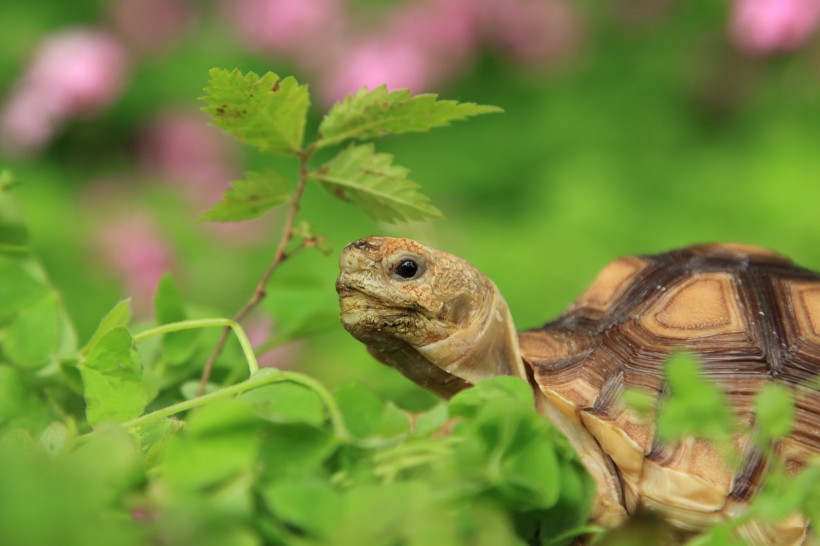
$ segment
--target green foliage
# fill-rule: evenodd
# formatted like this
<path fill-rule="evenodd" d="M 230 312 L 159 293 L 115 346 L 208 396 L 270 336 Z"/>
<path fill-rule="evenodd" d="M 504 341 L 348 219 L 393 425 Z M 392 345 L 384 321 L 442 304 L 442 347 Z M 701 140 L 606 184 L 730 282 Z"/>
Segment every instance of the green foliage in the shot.
<path fill-rule="evenodd" d="M 10 170 L 6 169 L 2 169 L 0 172 L 0 192 L 8 191 L 18 185 L 19 183 L 14 175 Z"/>
<path fill-rule="evenodd" d="M 301 151 L 309 101 L 308 86 L 299 85 L 293 77 L 282 78 L 270 72 L 260 77 L 252 72 L 243 75 L 239 70 L 230 71 L 214 68 L 209 73 L 210 79 L 204 99 L 208 104 L 204 109 L 213 118 L 216 125 L 245 143 L 275 155 L 293 155 Z"/>
<path fill-rule="evenodd" d="M 373 145 L 350 146 L 325 165 L 312 173 L 312 177 L 320 182 L 330 193 L 343 200 L 350 202 L 376 220 L 390 221 L 419 219 L 441 216 L 441 212 L 430 204 L 428 198 L 418 192 L 418 185 L 407 179 L 408 170 L 393 164 L 393 157 L 388 154 L 375 153 Z"/>
<path fill-rule="evenodd" d="M 496 107 L 442 100 L 431 94 L 413 96 L 406 90 L 388 92 L 383 85 L 372 91 L 364 89 L 332 107 L 321 123 L 315 140 L 310 145 L 303 145 L 309 99 L 307 87 L 299 85 L 293 77 L 282 78 L 270 72 L 260 77 L 252 72 L 244 74 L 237 70 L 231 71 L 211 69 L 209 86 L 205 90 L 206 111 L 218 126 L 247 144 L 274 155 L 297 155 L 301 162 L 299 181 L 292 195 L 287 180 L 270 169 L 263 173 L 249 172 L 244 179 L 233 182 L 233 187 L 224 193 L 221 201 L 201 217 L 207 221 L 241 221 L 255 218 L 272 208 L 289 202 L 296 208 L 303 184 L 310 180 L 317 180 L 334 196 L 356 206 L 374 219 L 390 222 L 440 217 L 442 212 L 430 204 L 429 199 L 418 191 L 419 186 L 407 179 L 408 169 L 393 164 L 393 156 L 375 152 L 374 145 L 350 146 L 318 169 L 309 169 L 308 160 L 317 149 L 337 145 L 351 139 L 369 139 L 393 133 L 423 132 L 474 116 L 503 111 Z"/>
<path fill-rule="evenodd" d="M 129 301 L 121 301 L 104 317 L 84 348 L 78 349 L 59 297 L 40 268 L 20 248 L 26 237 L 2 217 L 0 242 L 17 246 L 0 249 L 0 499 L 0 542 L 13 545 L 190 544 L 208 545 L 483 544 L 568 544 L 574 537 L 592 531 L 585 525 L 594 492 L 592 482 L 564 437 L 534 410 L 530 386 L 516 378 L 490 379 L 415 417 L 356 382 L 345 383 L 333 392 L 304 374 L 268 369 L 239 382 L 244 369 L 236 346 L 229 346 L 218 362 L 209 393 L 197 398 L 183 392 L 199 374 L 206 356 L 199 341 L 213 332 L 189 332 L 190 326 L 226 326 L 225 319 L 189 320 L 189 307 L 169 277 L 161 281 L 155 300 L 157 328 L 133 330 Z M 291 194 L 273 171 L 245 175 L 205 217 L 232 221 L 252 218 L 279 204 L 297 205 L 303 183 L 314 180 L 378 220 L 431 218 L 440 214 L 406 177 L 407 171 L 371 144 L 352 145 L 313 169 L 309 163 L 314 151 L 347 141 L 428 129 L 498 109 L 379 89 L 361 92 L 330 110 L 312 143 L 304 143 L 309 91 L 292 78 L 213 70 L 205 101 L 215 124 L 246 143 L 273 155 L 291 156 L 300 161 L 299 179 Z M 668 441 L 690 434 L 721 438 L 734 422 L 720 395 L 683 356 L 667 372 L 671 393 L 661 408 L 660 427 Z M 798 510 L 817 517 L 816 466 L 810 466 L 804 480 L 789 480 L 782 471 L 773 473 L 747 516 L 775 520 Z M 305 335 L 329 315 L 320 303 L 284 284 L 268 304 L 284 318 L 281 340 Z M 794 411 L 782 392 L 770 391 L 759 402 L 762 433 L 775 440 L 790 430 Z M 306 228 L 291 231 L 303 246 L 317 246 L 319 238 Z M 254 356 L 243 334 L 239 337 L 249 369 L 255 370 Z M 731 526 L 718 526 L 712 536 L 728 539 Z M 290 311 L 276 309 L 276 297 L 289 302 Z M 6 173 L 0 175 L 0 191 L 10 186 Z M 342 368 L 346 363 L 334 355 L 329 364 Z"/>
<path fill-rule="evenodd" d="M 248 172 L 245 179 L 232 181 L 232 187 L 224 193 L 220 202 L 201 216 L 203 220 L 220 221 L 241 221 L 255 218 L 275 207 L 287 203 L 290 199 L 290 190 L 289 183 L 276 172 L 268 170 L 262 173 L 254 172 Z"/>
<path fill-rule="evenodd" d="M 694 436 L 713 440 L 726 441 L 738 428 L 738 424 L 728 405 L 723 392 L 717 385 L 707 379 L 697 359 L 692 355 L 685 353 L 675 353 L 668 359 L 665 370 L 665 374 L 670 393 L 668 399 L 662 402 L 657 424 L 659 437 L 666 442 L 672 442 L 687 436 Z"/>
<path fill-rule="evenodd" d="M 105 420 L 124 421 L 137 417 L 141 414 L 147 402 L 147 396 L 142 383 L 142 366 L 138 355 L 134 348 L 131 336 L 125 327 L 117 327 L 107 332 L 93 347 L 85 358 L 79 365 L 80 373 L 83 381 L 86 404 L 86 413 L 89 423 L 93 425 Z"/>
<path fill-rule="evenodd" d="M 426 132 L 433 128 L 447 125 L 451 122 L 482 114 L 503 112 L 501 108 L 470 103 L 460 103 L 450 100 L 437 100 L 437 95 L 433 94 L 411 95 L 408 90 L 387 91 L 386 86 L 380 86 L 370 92 L 365 88 L 354 95 L 347 97 L 333 106 L 319 127 L 319 138 L 315 146 L 322 147 L 336 145 L 350 139 L 363 140 L 387 135 L 414 132 Z"/>
<path fill-rule="evenodd" d="M 188 318 L 184 308 L 182 297 L 171 276 L 166 274 L 160 280 L 154 298 L 154 304 L 157 325 L 163 325 L 183 321 Z M 162 340 L 162 354 L 171 365 L 178 365 L 188 361 L 197 348 L 197 343 L 202 331 L 193 329 L 170 332 L 164 334 Z"/>
<path fill-rule="evenodd" d="M 795 417 L 795 403 L 793 395 L 788 388 L 780 384 L 773 383 L 766 386 L 756 397 L 755 411 L 756 419 L 764 439 L 778 440 L 788 435 L 792 429 Z"/>

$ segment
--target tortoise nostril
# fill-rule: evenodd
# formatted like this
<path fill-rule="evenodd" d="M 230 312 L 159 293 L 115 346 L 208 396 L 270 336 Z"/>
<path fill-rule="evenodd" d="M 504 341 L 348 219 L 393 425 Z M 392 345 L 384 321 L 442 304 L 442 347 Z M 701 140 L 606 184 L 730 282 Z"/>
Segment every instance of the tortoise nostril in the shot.
<path fill-rule="evenodd" d="M 344 249 L 347 250 L 353 248 L 360 250 L 369 250 L 375 248 L 368 241 L 364 239 L 360 239 L 349 244 Z"/>

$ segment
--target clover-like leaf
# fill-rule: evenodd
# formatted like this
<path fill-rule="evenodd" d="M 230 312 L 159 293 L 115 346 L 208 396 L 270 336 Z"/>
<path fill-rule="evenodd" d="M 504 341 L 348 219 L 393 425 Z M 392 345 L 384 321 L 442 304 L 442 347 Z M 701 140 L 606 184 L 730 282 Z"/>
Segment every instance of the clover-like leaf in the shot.
<path fill-rule="evenodd" d="M 142 385 L 142 366 L 130 334 L 125 327 L 118 327 L 109 331 L 95 344 L 79 367 L 84 387 L 84 394 L 86 402 L 86 415 L 89 422 L 93 425 L 106 420 L 121 422 L 137 417 L 141 414 L 147 401 L 147 395 Z"/>
<path fill-rule="evenodd" d="M 215 68 L 209 72 L 209 85 L 205 88 L 206 96 L 202 98 L 207 104 L 203 109 L 213 118 L 216 125 L 246 143 L 275 155 L 294 155 L 301 150 L 309 101 L 308 87 L 300 84 L 292 77 L 281 78 L 272 71 L 260 76 L 253 72 L 245 74 L 238 70 L 231 71 Z"/>
<path fill-rule="evenodd" d="M 125 299 L 119 301 L 101 320 L 97 328 L 85 346 L 81 351 L 81 355 L 87 355 L 102 338 L 110 331 L 116 328 L 125 326 L 131 321 L 132 313 L 130 303 L 130 299 Z"/>
<path fill-rule="evenodd" d="M 795 403 L 793 395 L 788 388 L 780 384 L 770 384 L 760 391 L 755 399 L 756 411 L 756 419 L 761 431 L 767 439 L 779 439 L 787 436 L 793 427 L 795 416 Z"/>
<path fill-rule="evenodd" d="M 675 353 L 668 360 L 665 371 L 666 377 L 671 393 L 668 399 L 663 402 L 659 410 L 658 423 L 658 432 L 662 440 L 671 442 L 686 436 L 692 436 L 714 440 L 725 440 L 737 431 L 737 421 L 730 409 L 724 393 L 717 385 L 706 378 L 698 361 L 693 355 L 685 353 Z"/>
<path fill-rule="evenodd" d="M 418 191 L 419 185 L 407 179 L 408 169 L 392 164 L 393 158 L 390 154 L 376 153 L 372 144 L 349 147 L 321 168 L 312 172 L 310 176 L 321 183 L 331 194 L 343 200 L 350 202 L 377 221 L 413 220 L 441 216 L 441 212 L 430 203 L 428 198 Z"/>
<path fill-rule="evenodd" d="M 245 179 L 231 181 L 231 187 L 222 194 L 221 201 L 200 216 L 202 220 L 230 222 L 249 220 L 260 216 L 267 211 L 290 201 L 290 184 L 279 174 L 270 170 L 263 172 L 247 172 Z"/>
<path fill-rule="evenodd" d="M 436 127 L 449 125 L 451 121 L 463 120 L 473 116 L 490 113 L 504 112 L 501 108 L 470 103 L 462 103 L 452 100 L 439 100 L 436 94 L 423 94 L 414 96 L 406 89 L 388 91 L 385 85 L 370 91 L 365 88 L 334 105 L 321 123 L 316 147 L 324 147 L 337 144 L 349 139 L 366 139 L 391 134 L 414 132 L 424 132 Z"/>

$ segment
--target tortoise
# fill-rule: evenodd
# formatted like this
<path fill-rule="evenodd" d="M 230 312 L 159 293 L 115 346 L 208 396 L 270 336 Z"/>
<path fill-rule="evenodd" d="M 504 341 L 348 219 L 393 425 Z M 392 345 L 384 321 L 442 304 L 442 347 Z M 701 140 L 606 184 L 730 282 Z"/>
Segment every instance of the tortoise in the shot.
<path fill-rule="evenodd" d="M 683 349 L 700 357 L 707 378 L 720 384 L 737 415 L 751 426 L 754 421 L 754 394 L 774 380 L 797 391 L 795 427 L 775 448 L 790 472 L 799 473 L 820 451 L 820 394 L 816 383 L 820 370 L 820 276 L 771 251 L 743 244 L 703 244 L 655 255 L 619 258 L 604 268 L 586 291 L 558 318 L 536 329 L 516 333 L 508 306 L 492 281 L 463 259 L 407 239 L 368 237 L 349 244 L 341 254 L 337 284 L 343 325 L 379 361 L 393 367 L 418 384 L 446 398 L 490 376 L 508 374 L 527 379 L 534 390 L 537 408 L 567 436 L 598 485 L 591 521 L 612 527 L 637 511 L 655 510 L 677 528 L 691 533 L 738 515 L 761 485 L 769 463 L 749 434 L 736 437 L 742 464 L 730 468 L 714 443 L 691 437 L 670 446 L 656 440 L 654 424 L 638 417 L 618 396 L 625 387 L 640 388 L 662 398 L 665 388 L 663 365 L 670 352 Z M 812 532 L 804 517 L 797 514 L 775 525 L 752 522 L 740 528 L 740 537 L 754 544 L 804 545 Z"/>

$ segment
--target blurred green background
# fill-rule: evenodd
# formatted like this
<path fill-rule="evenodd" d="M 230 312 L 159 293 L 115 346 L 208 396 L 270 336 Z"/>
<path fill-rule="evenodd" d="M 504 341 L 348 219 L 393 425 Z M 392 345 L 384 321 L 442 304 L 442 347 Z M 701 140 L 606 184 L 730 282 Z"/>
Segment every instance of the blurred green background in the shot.
<path fill-rule="evenodd" d="M 315 333 L 267 357 L 272 364 L 310 372 L 332 386 L 353 377 L 412 407 L 420 396 L 402 377 L 372 360 L 337 324 L 334 284 L 338 251 L 348 242 L 373 233 L 416 238 L 465 257 L 494 279 L 508 300 L 519 328 L 535 327 L 561 312 L 609 261 L 620 255 L 650 253 L 699 242 L 734 241 L 771 247 L 812 269 L 820 269 L 820 48 L 816 13 L 797 0 L 748 0 L 733 2 L 609 2 L 453 0 L 252 0 L 213 2 L 174 0 L 10 2 L 2 8 L 3 46 L 0 50 L 2 162 L 22 183 L 2 213 L 26 217 L 31 242 L 66 301 L 83 341 L 117 299 L 130 294 L 144 319 L 151 316 L 151 292 L 161 271 L 172 271 L 186 299 L 204 314 L 232 315 L 243 304 L 273 254 L 284 217 L 280 214 L 228 230 L 197 222 L 197 217 L 242 170 L 274 167 L 293 177 L 297 164 L 245 150 L 218 133 L 197 110 L 210 66 L 292 75 L 312 85 L 314 127 L 331 102 L 360 86 L 382 84 L 503 107 L 506 112 L 424 134 L 386 138 L 376 146 L 393 154 L 445 214 L 443 220 L 413 225 L 378 225 L 316 187 L 308 187 L 300 215 L 337 251 L 331 257 L 308 251 L 285 263 L 271 282 L 270 298 L 248 326 L 257 342 L 304 329 Z"/>

